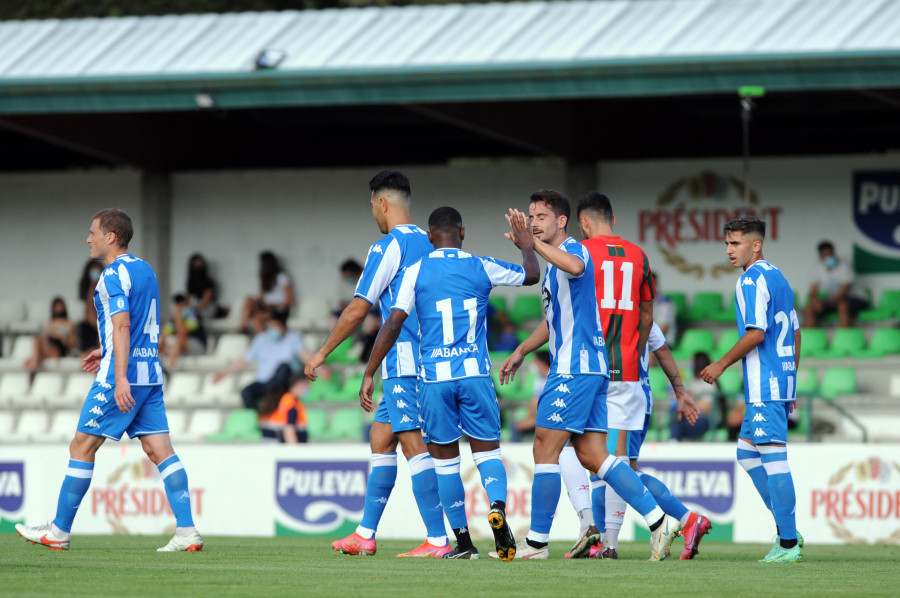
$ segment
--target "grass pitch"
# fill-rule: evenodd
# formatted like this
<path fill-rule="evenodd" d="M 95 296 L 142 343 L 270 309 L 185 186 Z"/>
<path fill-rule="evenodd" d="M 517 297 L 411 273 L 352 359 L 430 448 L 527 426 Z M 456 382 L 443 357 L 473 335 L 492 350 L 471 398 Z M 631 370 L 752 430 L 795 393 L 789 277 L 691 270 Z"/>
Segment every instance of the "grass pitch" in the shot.
<path fill-rule="evenodd" d="M 429 559 L 396 559 L 395 553 L 413 548 L 416 542 L 380 541 L 374 558 L 333 554 L 327 539 L 208 537 L 202 553 L 155 553 L 169 538 L 140 536 L 74 536 L 70 552 L 56 552 L 27 543 L 15 534 L 1 534 L 0 539 L 0 596 L 218 596 L 303 596 L 415 596 L 425 598 L 449 596 L 504 598 L 513 596 L 652 595 L 663 597 L 758 596 L 897 596 L 900 585 L 900 546 L 805 546 L 803 564 L 761 564 L 756 561 L 770 549 L 768 545 L 701 544 L 701 554 L 693 561 L 678 561 L 682 543 L 677 539 L 675 557 L 661 563 L 648 563 L 648 543 L 623 543 L 618 561 L 570 560 L 562 558 L 569 545 L 551 543 L 551 560 L 504 563 L 486 558 L 491 545 L 480 541 L 481 561 L 448 561 Z"/>

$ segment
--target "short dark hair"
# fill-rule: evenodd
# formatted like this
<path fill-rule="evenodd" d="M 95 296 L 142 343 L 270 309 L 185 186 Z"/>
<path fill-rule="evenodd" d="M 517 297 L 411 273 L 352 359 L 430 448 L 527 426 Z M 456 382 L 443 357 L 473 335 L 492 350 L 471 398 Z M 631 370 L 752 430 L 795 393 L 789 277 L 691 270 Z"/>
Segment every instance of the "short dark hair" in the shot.
<path fill-rule="evenodd" d="M 363 270 L 363 266 L 359 262 L 352 258 L 349 258 L 343 262 L 340 266 L 340 272 L 345 273 L 360 274 Z"/>
<path fill-rule="evenodd" d="M 103 209 L 94 214 L 92 220 L 99 220 L 99 228 L 102 233 L 106 233 L 113 232 L 116 236 L 119 247 L 123 248 L 127 248 L 129 243 L 133 236 L 134 231 L 132 222 L 127 213 L 120 209 Z"/>
<path fill-rule="evenodd" d="M 288 312 L 282 309 L 275 309 L 270 312 L 270 321 L 275 321 L 281 324 L 286 327 L 287 326 Z"/>
<path fill-rule="evenodd" d="M 390 190 L 398 192 L 404 195 L 408 201 L 411 197 L 411 189 L 408 177 L 399 171 L 389 170 L 383 170 L 372 178 L 369 183 L 369 189 L 373 194 L 383 190 Z"/>
<path fill-rule="evenodd" d="M 444 206 L 434 210 L 429 217 L 428 222 L 428 226 L 430 231 L 445 233 L 451 233 L 459 230 L 463 227 L 461 214 L 455 208 Z"/>
<path fill-rule="evenodd" d="M 542 189 L 531 194 L 530 199 L 531 203 L 544 202 L 554 213 L 558 217 L 563 215 L 567 217 L 567 222 L 570 217 L 570 201 L 568 197 L 560 192 L 553 190 Z"/>
<path fill-rule="evenodd" d="M 182 303 L 186 301 L 186 296 L 182 293 L 178 293 L 173 296 L 173 303 L 177 304 Z"/>
<path fill-rule="evenodd" d="M 539 350 L 534 353 L 535 359 L 549 366 L 551 363 L 551 357 L 549 351 L 543 350 Z"/>
<path fill-rule="evenodd" d="M 578 218 L 585 211 L 589 211 L 593 213 L 596 218 L 603 222 L 611 222 L 613 214 L 611 203 L 607 196 L 596 191 L 592 191 L 580 198 L 578 202 L 576 212 Z"/>
<path fill-rule="evenodd" d="M 818 253 L 822 253 L 824 250 L 829 249 L 833 252 L 835 251 L 833 243 L 827 240 L 823 240 L 818 244 L 817 249 Z"/>
<path fill-rule="evenodd" d="M 758 234 L 761 238 L 765 238 L 766 228 L 766 222 L 755 216 L 744 216 L 732 220 L 726 223 L 723 228 L 723 233 L 735 232 L 739 232 L 743 234 Z"/>

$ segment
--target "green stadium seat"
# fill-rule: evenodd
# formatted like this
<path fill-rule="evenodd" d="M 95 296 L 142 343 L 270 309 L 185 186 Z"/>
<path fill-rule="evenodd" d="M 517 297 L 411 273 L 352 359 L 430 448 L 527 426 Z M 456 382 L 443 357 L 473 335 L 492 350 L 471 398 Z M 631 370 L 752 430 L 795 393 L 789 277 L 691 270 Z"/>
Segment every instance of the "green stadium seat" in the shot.
<path fill-rule="evenodd" d="M 496 311 L 504 313 L 507 312 L 507 297 L 500 295 L 490 295 L 488 301 L 489 305 L 491 305 Z"/>
<path fill-rule="evenodd" d="M 870 340 L 867 346 L 864 350 L 855 352 L 853 357 L 878 359 L 886 355 L 893 355 L 900 354 L 900 329 L 896 328 L 879 328 L 874 331 Z"/>
<path fill-rule="evenodd" d="M 699 292 L 694 295 L 686 314 L 685 320 L 689 322 L 702 322 L 708 319 L 710 314 L 723 311 L 723 298 L 721 293 L 717 292 Z"/>
<path fill-rule="evenodd" d="M 738 363 L 723 371 L 722 375 L 718 379 L 720 389 L 728 398 L 742 396 L 743 384 L 742 370 Z"/>
<path fill-rule="evenodd" d="M 525 322 L 533 320 L 539 320 L 543 319 L 544 315 L 542 300 L 541 296 L 533 294 L 519 295 L 515 297 L 511 308 L 508 314 L 511 322 L 515 325 L 520 325 Z"/>
<path fill-rule="evenodd" d="M 811 396 L 817 393 L 819 386 L 817 370 L 811 367 L 800 367 L 797 373 L 796 380 L 796 392 L 797 396 Z"/>
<path fill-rule="evenodd" d="M 687 297 L 685 293 L 679 292 L 665 292 L 664 295 L 675 305 L 676 311 L 676 319 L 684 319 L 687 313 Z"/>
<path fill-rule="evenodd" d="M 333 350 L 325 360 L 325 364 L 353 364 L 358 363 L 358 356 L 351 354 L 354 343 L 354 338 L 351 336 L 346 339 Z"/>
<path fill-rule="evenodd" d="M 826 371 L 822 379 L 820 390 L 823 397 L 830 400 L 834 400 L 841 395 L 850 394 L 855 394 L 858 389 L 857 385 L 856 370 L 850 367 L 830 367 Z"/>
<path fill-rule="evenodd" d="M 729 323 L 734 324 L 736 323 L 735 300 L 734 292 L 732 294 L 730 302 L 724 305 L 720 310 L 710 313 L 708 317 L 711 322 L 720 323 Z"/>
<path fill-rule="evenodd" d="M 884 322 L 889 321 L 894 317 L 900 318 L 900 289 L 889 289 L 883 291 L 876 306 L 872 309 L 863 310 L 858 313 L 857 317 L 860 322 Z"/>
<path fill-rule="evenodd" d="M 320 377 L 314 382 L 310 382 L 310 390 L 303 398 L 304 402 L 310 403 L 315 402 L 332 400 L 335 395 L 339 393 L 339 387 L 336 376 L 332 376 L 331 380 Z"/>
<path fill-rule="evenodd" d="M 736 329 L 726 329 L 721 332 L 716 343 L 711 356 L 714 359 L 722 357 L 738 342 L 740 335 Z"/>
<path fill-rule="evenodd" d="M 489 351 L 488 355 L 494 369 L 499 368 L 507 358 L 511 355 L 512 351 Z"/>
<path fill-rule="evenodd" d="M 691 360 L 696 352 L 701 352 L 712 353 L 715 343 L 712 331 L 705 329 L 694 328 L 686 330 L 682 335 L 681 340 L 676 348 L 672 350 L 673 356 L 676 360 Z"/>
<path fill-rule="evenodd" d="M 310 439 L 314 441 L 325 441 L 329 439 L 328 426 L 328 413 L 325 409 L 306 408 L 307 420 L 307 432 Z"/>
<path fill-rule="evenodd" d="M 534 388 L 537 375 L 534 371 L 520 369 L 516 376 L 515 380 L 510 384 L 504 385 L 500 385 L 498 379 L 495 379 L 495 388 L 502 399 L 509 401 L 529 401 L 534 395 Z"/>
<path fill-rule="evenodd" d="M 328 436 L 333 440 L 343 440 L 362 441 L 362 412 L 360 408 L 342 408 L 336 410 L 333 414 L 331 424 L 328 431 Z"/>
<path fill-rule="evenodd" d="M 330 397 L 332 401 L 343 402 L 358 402 L 360 389 L 364 376 L 363 374 L 354 374 L 346 377 L 337 392 Z"/>
<path fill-rule="evenodd" d="M 840 328 L 835 331 L 828 349 L 819 352 L 817 357 L 823 358 L 836 359 L 848 356 L 853 356 L 856 352 L 861 351 L 865 348 L 866 344 L 865 331 L 859 328 Z M 801 351 L 803 346 L 802 329 L 801 331 Z"/>
<path fill-rule="evenodd" d="M 254 409 L 236 409 L 229 412 L 222 430 L 217 433 L 206 436 L 207 441 L 214 442 L 253 441 L 257 441 L 261 439 L 262 435 L 258 426 L 258 412 Z"/>
<path fill-rule="evenodd" d="M 827 335 L 825 330 L 821 328 L 803 328 L 801 331 L 801 345 L 800 354 L 801 358 L 812 357 L 818 357 L 820 353 L 825 351 L 827 347 Z"/>
<path fill-rule="evenodd" d="M 664 401 L 668 399 L 669 391 L 669 380 L 665 373 L 659 366 L 655 367 L 651 367 L 648 373 L 651 389 L 651 391 L 654 401 Z"/>

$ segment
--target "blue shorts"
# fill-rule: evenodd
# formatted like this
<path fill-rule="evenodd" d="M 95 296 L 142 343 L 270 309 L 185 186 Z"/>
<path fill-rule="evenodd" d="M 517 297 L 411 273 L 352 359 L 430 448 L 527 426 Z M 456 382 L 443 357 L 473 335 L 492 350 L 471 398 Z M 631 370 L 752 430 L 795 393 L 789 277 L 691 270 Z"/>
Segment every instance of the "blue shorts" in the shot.
<path fill-rule="evenodd" d="M 627 455 L 630 461 L 639 459 L 640 450 L 649 430 L 651 418 L 651 414 L 645 414 L 643 428 L 639 430 L 622 431 L 616 430 L 610 430 L 608 438 L 608 450 L 611 454 L 615 454 L 617 443 L 618 434 L 623 433 L 628 435 L 627 440 Z"/>
<path fill-rule="evenodd" d="M 492 380 L 488 375 L 441 382 L 424 383 L 420 385 L 419 400 L 423 434 L 430 442 L 443 445 L 455 442 L 464 434 L 470 438 L 485 441 L 500 440 L 500 411 L 496 393 Z"/>
<path fill-rule="evenodd" d="M 115 401 L 112 388 L 105 384 L 95 381 L 88 393 L 80 415 L 76 430 L 87 434 L 119 440 L 126 431 L 129 438 L 169 432 L 163 397 L 162 386 L 131 386 L 131 393 L 136 405 L 127 413 L 121 411 Z"/>
<path fill-rule="evenodd" d="M 748 440 L 753 444 L 787 444 L 787 422 L 791 401 L 779 401 L 777 402 L 747 403 L 745 413 L 740 432 L 739 437 Z"/>
<path fill-rule="evenodd" d="M 609 382 L 607 377 L 596 375 L 578 375 L 550 374 L 538 402 L 536 425 L 543 428 L 569 431 L 580 435 L 586 431 L 607 433 L 607 415 L 606 394 Z"/>
<path fill-rule="evenodd" d="M 398 377 L 383 380 L 383 397 L 379 404 L 374 421 L 382 423 L 389 423 L 394 433 L 420 429 L 419 412 L 417 404 L 417 377 Z"/>

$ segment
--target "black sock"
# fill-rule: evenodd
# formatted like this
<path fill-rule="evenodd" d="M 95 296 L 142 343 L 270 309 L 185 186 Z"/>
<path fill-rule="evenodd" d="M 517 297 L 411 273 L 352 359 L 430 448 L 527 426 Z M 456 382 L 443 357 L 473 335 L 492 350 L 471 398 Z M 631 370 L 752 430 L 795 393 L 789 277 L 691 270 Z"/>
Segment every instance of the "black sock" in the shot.
<path fill-rule="evenodd" d="M 798 544 L 798 539 L 792 539 L 791 540 L 785 539 L 780 539 L 780 546 L 785 549 L 790 549 L 794 547 Z"/>
<path fill-rule="evenodd" d="M 526 538 L 526 541 L 528 545 L 536 549 L 539 549 L 544 548 L 549 544 L 546 542 L 539 542 Z"/>
<path fill-rule="evenodd" d="M 650 531 L 652 532 L 659 528 L 662 524 L 664 520 L 665 516 L 665 515 L 662 517 L 657 521 L 649 526 Z"/>
<path fill-rule="evenodd" d="M 474 547 L 467 526 L 466 527 L 453 529 L 453 533 L 455 534 L 457 541 L 457 548 L 460 550 L 468 550 Z"/>
<path fill-rule="evenodd" d="M 499 501 L 499 500 L 491 503 L 490 507 L 493 511 L 493 509 L 498 509 L 505 513 L 505 509 L 506 503 L 503 501 Z"/>

